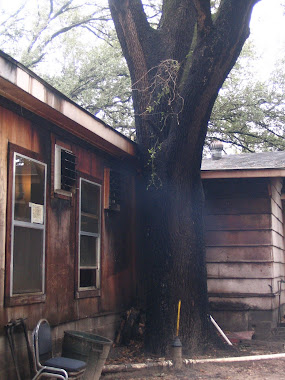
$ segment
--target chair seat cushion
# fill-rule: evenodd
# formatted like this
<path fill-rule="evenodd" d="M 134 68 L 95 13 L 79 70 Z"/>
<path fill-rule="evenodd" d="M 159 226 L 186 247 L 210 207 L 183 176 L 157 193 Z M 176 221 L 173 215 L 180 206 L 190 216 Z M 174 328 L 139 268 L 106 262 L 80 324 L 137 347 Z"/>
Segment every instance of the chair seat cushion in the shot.
<path fill-rule="evenodd" d="M 57 368 L 61 368 L 67 371 L 68 372 L 75 372 L 80 371 L 85 368 L 86 368 L 86 363 L 80 360 L 73 359 L 64 357 L 54 357 L 45 361 L 44 365 Z"/>

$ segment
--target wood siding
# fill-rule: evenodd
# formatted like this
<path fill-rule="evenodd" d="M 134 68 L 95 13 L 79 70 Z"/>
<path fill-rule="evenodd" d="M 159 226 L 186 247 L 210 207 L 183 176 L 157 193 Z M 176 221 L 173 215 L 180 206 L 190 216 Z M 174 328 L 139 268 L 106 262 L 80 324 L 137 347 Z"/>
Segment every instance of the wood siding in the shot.
<path fill-rule="evenodd" d="M 111 312 L 119 312 L 130 305 L 134 296 L 135 242 L 134 238 L 135 220 L 135 170 L 127 160 L 117 160 L 116 166 L 123 176 L 122 203 L 120 212 L 104 211 L 103 203 L 104 185 L 104 168 L 111 168 L 114 164 L 114 158 L 103 153 L 75 137 L 71 138 L 55 125 L 44 123 L 44 127 L 38 123 L 34 123 L 7 109 L 0 107 L 0 171 L 1 175 L 0 192 L 0 320 L 1 336 L 5 324 L 11 319 L 15 319 L 20 317 L 27 318 L 28 327 L 32 329 L 40 318 L 46 317 L 52 325 L 56 325 L 93 317 Z M 4 297 L 6 244 L 6 223 L 8 182 L 7 173 L 9 143 L 15 144 L 32 152 L 40 154 L 47 165 L 47 213 L 46 236 L 46 278 L 45 282 L 46 294 L 45 302 L 26 304 L 11 307 L 6 305 Z M 75 286 L 77 251 L 77 229 L 76 210 L 78 199 L 78 190 L 72 198 L 56 196 L 53 192 L 53 151 L 55 142 L 69 149 L 77 156 L 77 172 L 90 177 L 94 181 L 102 185 L 101 285 L 100 296 L 93 297 L 75 298 L 76 290 Z"/>
<path fill-rule="evenodd" d="M 272 233 L 273 257 L 274 265 L 273 269 L 274 285 L 273 289 L 276 294 L 281 288 L 281 304 L 285 304 L 285 287 L 283 283 L 280 283 L 280 280 L 285 280 L 285 276 L 284 241 L 284 227 L 283 212 L 284 214 L 283 206 L 281 198 L 281 192 L 283 184 L 283 179 L 277 178 L 272 178 L 270 182 L 271 208 L 272 212 L 271 217 Z"/>
<path fill-rule="evenodd" d="M 230 311 L 243 313 L 247 310 L 275 310 L 278 306 L 278 287 L 280 279 L 284 279 L 284 245 L 282 209 L 281 197 L 282 179 L 244 178 L 237 179 L 209 179 L 203 181 L 206 201 L 205 211 L 207 268 L 208 274 L 208 284 L 209 298 L 215 315 L 218 320 L 220 312 L 226 314 Z M 241 317 L 238 321 L 249 322 L 247 318 Z M 285 303 L 284 296 L 282 291 L 282 303 Z M 221 317 L 220 321 L 225 323 L 225 318 Z M 245 329 L 251 326 L 244 326 Z"/>

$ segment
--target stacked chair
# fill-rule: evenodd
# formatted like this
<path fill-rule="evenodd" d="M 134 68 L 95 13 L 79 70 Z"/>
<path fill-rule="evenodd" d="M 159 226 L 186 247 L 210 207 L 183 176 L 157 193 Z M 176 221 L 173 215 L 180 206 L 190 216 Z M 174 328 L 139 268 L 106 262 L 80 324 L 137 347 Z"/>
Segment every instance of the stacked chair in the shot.
<path fill-rule="evenodd" d="M 60 379 L 80 379 L 83 375 L 86 368 L 86 363 L 82 361 L 74 359 L 63 357 L 54 357 L 52 354 L 52 339 L 50 325 L 46 319 L 41 319 L 37 324 L 32 334 L 34 349 L 36 370 L 37 372 L 33 379 L 34 380 L 39 379 L 42 377 L 52 377 Z"/>

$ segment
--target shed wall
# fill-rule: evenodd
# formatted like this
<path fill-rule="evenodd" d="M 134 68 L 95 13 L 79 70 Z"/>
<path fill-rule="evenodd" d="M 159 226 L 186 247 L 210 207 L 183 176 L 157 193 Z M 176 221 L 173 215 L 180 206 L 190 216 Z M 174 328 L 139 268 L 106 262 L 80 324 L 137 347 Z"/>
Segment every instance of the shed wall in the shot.
<path fill-rule="evenodd" d="M 282 206 L 280 198 L 282 179 L 226 179 L 204 180 L 204 185 L 206 201 L 205 215 L 206 227 L 206 244 L 209 298 L 213 314 L 223 327 L 235 330 L 242 330 L 250 328 L 256 318 L 263 318 L 259 312 L 263 312 L 267 319 L 270 311 L 272 320 L 277 322 L 277 311 L 279 304 L 278 286 L 280 278 L 284 278 L 284 238 L 283 233 Z"/>
<path fill-rule="evenodd" d="M 271 205 L 272 213 L 271 217 L 272 233 L 272 241 L 273 249 L 272 249 L 274 265 L 273 269 L 274 283 L 274 293 L 280 295 L 280 302 L 283 306 L 285 302 L 285 287 L 283 282 L 281 282 L 285 280 L 285 273 L 284 242 L 285 239 L 284 234 L 284 220 L 283 218 L 284 212 L 283 208 L 284 204 L 281 199 L 281 194 L 283 183 L 283 179 L 277 178 L 273 178 L 270 182 Z M 283 316 L 283 312 L 279 317 Z"/>

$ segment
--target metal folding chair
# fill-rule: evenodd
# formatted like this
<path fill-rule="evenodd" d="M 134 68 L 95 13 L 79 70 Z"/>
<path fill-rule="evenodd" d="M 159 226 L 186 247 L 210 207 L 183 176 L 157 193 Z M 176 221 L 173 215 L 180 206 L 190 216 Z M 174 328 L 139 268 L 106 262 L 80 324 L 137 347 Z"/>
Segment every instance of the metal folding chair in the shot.
<path fill-rule="evenodd" d="M 58 370 L 58 373 L 56 373 L 54 368 L 48 367 L 44 367 L 40 369 L 33 378 L 32 380 L 37 380 L 43 377 L 50 378 L 52 377 L 55 378 L 62 380 L 68 379 L 68 373 L 67 375 L 66 371 L 60 370 Z"/>
<path fill-rule="evenodd" d="M 17 379 L 17 380 L 21 380 L 22 378 L 20 372 L 20 367 L 18 362 L 17 351 L 15 345 L 15 338 L 14 340 L 15 330 L 19 332 L 23 332 L 26 344 L 27 351 L 29 363 L 31 378 L 34 374 L 34 368 L 33 357 L 29 342 L 27 329 L 26 327 L 25 320 L 22 318 L 17 318 L 19 319 L 14 319 L 10 320 L 8 324 L 5 327 L 5 329 L 10 348 L 12 357 L 14 363 Z"/>
<path fill-rule="evenodd" d="M 43 376 L 56 377 L 54 378 L 65 379 L 71 378 L 74 379 L 79 379 L 83 374 L 86 368 L 86 363 L 82 361 L 74 359 L 63 357 L 53 357 L 52 352 L 52 341 L 51 330 L 48 321 L 45 319 L 41 319 L 37 324 L 37 325 L 33 332 L 33 341 L 35 357 L 36 368 L 39 373 L 35 376 L 39 376 L 32 379 L 35 380 Z"/>

